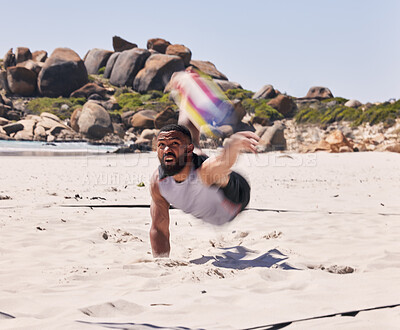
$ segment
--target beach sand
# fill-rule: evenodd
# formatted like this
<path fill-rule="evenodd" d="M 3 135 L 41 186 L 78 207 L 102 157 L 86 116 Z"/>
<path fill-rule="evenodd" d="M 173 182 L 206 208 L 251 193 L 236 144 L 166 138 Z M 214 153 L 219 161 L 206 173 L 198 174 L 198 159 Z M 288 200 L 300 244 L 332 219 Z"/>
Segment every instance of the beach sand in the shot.
<path fill-rule="evenodd" d="M 150 204 L 149 178 L 159 163 L 154 153 L 144 154 L 56 157 L 32 157 L 2 156 L 0 163 L 0 329 L 152 329 L 156 328 L 203 329 L 241 329 L 306 318 L 400 303 L 400 154 L 374 152 L 338 154 L 294 154 L 274 153 L 255 155 L 243 154 L 234 168 L 251 182 L 252 195 L 248 210 L 244 211 L 230 224 L 219 227 L 211 226 L 178 210 L 170 210 L 171 257 L 167 259 L 153 259 L 149 239 L 150 217 L 148 208 L 108 207 L 65 207 L 78 204 L 113 205 Z M 359 312 L 356 316 L 339 316 L 292 323 L 286 329 L 398 329 L 400 322 L 400 307 Z"/>

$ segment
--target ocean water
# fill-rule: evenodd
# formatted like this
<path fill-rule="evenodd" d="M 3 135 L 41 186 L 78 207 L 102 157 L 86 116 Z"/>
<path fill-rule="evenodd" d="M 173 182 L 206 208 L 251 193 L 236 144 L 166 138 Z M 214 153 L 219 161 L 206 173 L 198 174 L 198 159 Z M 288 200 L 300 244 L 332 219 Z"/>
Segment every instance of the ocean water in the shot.
<path fill-rule="evenodd" d="M 67 155 L 76 155 L 99 154 L 104 154 L 113 152 L 119 148 L 119 146 L 99 145 L 93 145 L 86 142 L 57 142 L 51 143 L 36 141 L 20 141 L 0 140 L 0 155 L 20 155 L 24 156 L 29 155 L 60 155 L 58 156 Z"/>

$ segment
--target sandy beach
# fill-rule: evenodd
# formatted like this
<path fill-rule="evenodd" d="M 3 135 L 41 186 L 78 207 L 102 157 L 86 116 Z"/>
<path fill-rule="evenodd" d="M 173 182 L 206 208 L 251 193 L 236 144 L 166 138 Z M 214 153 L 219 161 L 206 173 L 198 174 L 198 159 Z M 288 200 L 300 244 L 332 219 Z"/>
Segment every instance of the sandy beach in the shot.
<path fill-rule="evenodd" d="M 153 259 L 149 239 L 150 217 L 148 208 L 126 206 L 150 204 L 149 180 L 158 163 L 155 153 L 120 155 L 37 157 L 1 156 L 0 165 L 0 329 L 242 329 L 350 311 L 400 304 L 400 154 L 375 152 L 336 154 L 320 153 L 310 154 L 272 153 L 256 155 L 243 154 L 234 168 L 251 182 L 252 194 L 249 209 L 244 211 L 230 224 L 219 227 L 209 225 L 178 210 L 171 210 L 171 259 Z M 291 323 L 286 329 L 398 329 L 400 322 L 400 306 L 360 312 L 355 316 L 338 316 Z M 88 204 L 107 207 L 82 207 Z"/>

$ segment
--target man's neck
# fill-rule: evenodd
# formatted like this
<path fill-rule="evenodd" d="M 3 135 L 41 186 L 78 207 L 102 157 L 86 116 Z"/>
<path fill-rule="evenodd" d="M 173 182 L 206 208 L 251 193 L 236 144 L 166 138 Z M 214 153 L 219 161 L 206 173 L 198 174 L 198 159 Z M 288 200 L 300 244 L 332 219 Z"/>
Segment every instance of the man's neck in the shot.
<path fill-rule="evenodd" d="M 174 180 L 177 182 L 181 182 L 185 181 L 188 177 L 190 173 L 192 166 L 192 156 L 188 157 L 188 160 L 184 168 L 177 174 L 173 176 Z"/>

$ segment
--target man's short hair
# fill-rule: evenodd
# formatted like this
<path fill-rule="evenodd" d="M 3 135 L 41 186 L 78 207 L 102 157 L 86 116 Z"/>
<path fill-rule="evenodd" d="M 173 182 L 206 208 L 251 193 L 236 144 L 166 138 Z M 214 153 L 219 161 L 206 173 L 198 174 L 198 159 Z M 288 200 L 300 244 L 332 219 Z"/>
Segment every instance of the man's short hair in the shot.
<path fill-rule="evenodd" d="M 159 132 L 158 135 L 162 132 L 177 131 L 181 132 L 182 133 L 188 137 L 189 141 L 189 143 L 192 143 L 192 137 L 190 132 L 189 129 L 182 125 L 174 124 L 169 124 L 167 125 L 162 127 Z"/>

